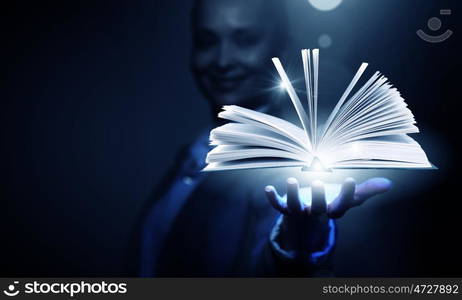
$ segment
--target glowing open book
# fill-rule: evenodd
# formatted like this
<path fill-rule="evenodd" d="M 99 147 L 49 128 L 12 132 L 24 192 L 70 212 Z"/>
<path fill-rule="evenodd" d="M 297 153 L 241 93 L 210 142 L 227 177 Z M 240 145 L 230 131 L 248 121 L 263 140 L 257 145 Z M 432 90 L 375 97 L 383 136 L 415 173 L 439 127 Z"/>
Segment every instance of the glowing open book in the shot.
<path fill-rule="evenodd" d="M 218 116 L 234 122 L 213 129 L 210 134 L 211 144 L 216 146 L 207 154 L 205 171 L 211 171 L 253 168 L 301 166 L 309 170 L 324 170 L 334 168 L 433 168 L 421 146 L 407 134 L 419 132 L 414 117 L 398 91 L 388 81 L 384 76 L 377 72 L 350 97 L 352 91 L 366 68 L 368 63 L 362 64 L 322 127 L 318 126 L 317 114 L 318 108 L 318 84 L 319 50 L 303 49 L 302 54 L 308 105 L 308 115 L 306 112 L 279 59 L 273 57 L 273 62 L 293 104 L 301 122 L 302 128 L 285 120 L 260 112 L 233 105 L 225 106 Z"/>

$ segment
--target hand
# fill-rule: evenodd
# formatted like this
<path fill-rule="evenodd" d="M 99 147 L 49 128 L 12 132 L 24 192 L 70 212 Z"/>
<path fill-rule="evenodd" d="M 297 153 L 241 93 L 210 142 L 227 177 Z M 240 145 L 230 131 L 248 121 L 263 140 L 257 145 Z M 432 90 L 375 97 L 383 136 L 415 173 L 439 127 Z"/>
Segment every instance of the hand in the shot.
<path fill-rule="evenodd" d="M 324 245 L 329 233 L 328 218 L 338 218 L 342 216 L 351 208 L 360 205 L 373 196 L 388 191 L 391 187 L 391 181 L 385 178 L 372 178 L 358 185 L 353 178 L 346 178 L 341 188 L 339 195 L 327 206 L 324 185 L 321 181 L 314 181 L 311 186 L 311 205 L 307 205 L 303 198 L 303 193 L 299 193 L 299 186 L 298 181 L 294 178 L 287 178 L 287 202 L 283 197 L 279 196 L 276 190 L 273 186 L 266 186 L 265 191 L 268 199 L 271 205 L 277 210 L 283 214 L 283 220 L 281 230 L 281 246 L 287 249 L 312 251 L 316 251 Z"/>

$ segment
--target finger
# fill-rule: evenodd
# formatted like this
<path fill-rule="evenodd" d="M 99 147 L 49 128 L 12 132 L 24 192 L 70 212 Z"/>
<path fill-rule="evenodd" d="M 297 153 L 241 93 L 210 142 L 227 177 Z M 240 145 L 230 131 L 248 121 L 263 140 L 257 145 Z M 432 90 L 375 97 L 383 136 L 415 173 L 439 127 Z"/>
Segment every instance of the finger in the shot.
<path fill-rule="evenodd" d="M 338 218 L 344 215 L 347 210 L 353 206 L 356 183 L 354 179 L 350 177 L 347 177 L 342 185 L 340 194 L 337 197 L 328 207 L 328 216 L 331 218 Z"/>
<path fill-rule="evenodd" d="M 298 214 L 302 212 L 304 207 L 300 200 L 299 193 L 299 185 L 297 179 L 293 177 L 291 177 L 287 179 L 287 205 L 289 213 Z"/>
<path fill-rule="evenodd" d="M 269 185 L 265 187 L 265 192 L 267 196 L 268 200 L 272 207 L 282 213 L 287 213 L 287 206 L 286 204 L 279 195 L 276 190 L 273 186 Z"/>
<path fill-rule="evenodd" d="M 326 206 L 325 192 L 324 185 L 321 181 L 317 180 L 313 182 L 312 182 L 311 186 L 312 194 L 312 199 L 311 203 L 310 214 L 314 215 L 318 215 L 323 213 L 326 212 L 327 207 Z"/>
<path fill-rule="evenodd" d="M 385 178 L 373 178 L 364 182 L 356 187 L 353 205 L 359 205 L 366 201 L 370 197 L 389 191 L 392 187 L 392 183 L 389 179 Z"/>

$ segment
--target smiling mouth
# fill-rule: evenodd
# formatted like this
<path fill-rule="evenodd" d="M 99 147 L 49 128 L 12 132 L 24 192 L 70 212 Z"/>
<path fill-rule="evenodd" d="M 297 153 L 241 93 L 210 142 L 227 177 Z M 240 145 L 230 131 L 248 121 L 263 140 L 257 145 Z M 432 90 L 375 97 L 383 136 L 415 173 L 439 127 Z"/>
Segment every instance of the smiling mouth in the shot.
<path fill-rule="evenodd" d="M 231 77 L 221 77 L 211 76 L 209 77 L 213 86 L 213 89 L 217 90 L 221 92 L 229 92 L 238 88 L 242 85 L 247 78 L 245 77 L 247 76 Z"/>

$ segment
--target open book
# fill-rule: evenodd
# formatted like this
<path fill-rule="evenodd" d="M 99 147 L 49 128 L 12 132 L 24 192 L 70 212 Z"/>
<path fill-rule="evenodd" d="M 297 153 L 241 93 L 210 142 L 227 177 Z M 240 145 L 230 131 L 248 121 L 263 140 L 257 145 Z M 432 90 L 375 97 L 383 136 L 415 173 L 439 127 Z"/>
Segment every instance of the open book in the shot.
<path fill-rule="evenodd" d="M 210 171 L 253 168 L 301 166 L 308 170 L 328 170 L 332 168 L 433 168 L 421 146 L 407 134 L 419 132 L 414 117 L 398 91 L 388 81 L 384 76 L 377 72 L 362 86 L 352 93 L 354 88 L 368 65 L 363 63 L 323 125 L 319 126 L 317 117 L 318 107 L 318 84 L 319 50 L 303 49 L 302 53 L 307 99 L 307 113 L 278 58 L 273 58 L 273 62 L 300 120 L 302 127 L 282 119 L 260 112 L 233 105 L 225 106 L 218 116 L 233 122 L 213 129 L 210 134 L 211 144 L 216 146 L 207 154 L 205 171 Z"/>

